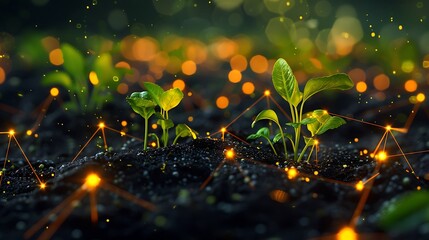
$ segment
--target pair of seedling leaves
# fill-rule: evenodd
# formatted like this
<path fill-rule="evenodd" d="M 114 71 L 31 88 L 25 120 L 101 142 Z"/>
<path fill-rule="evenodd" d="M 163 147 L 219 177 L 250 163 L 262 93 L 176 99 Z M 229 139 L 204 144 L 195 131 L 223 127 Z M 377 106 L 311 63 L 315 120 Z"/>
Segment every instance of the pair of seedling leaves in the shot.
<path fill-rule="evenodd" d="M 289 65 L 284 59 L 280 58 L 276 62 L 273 69 L 272 80 L 274 87 L 281 97 L 288 102 L 291 116 L 292 122 L 286 124 L 294 129 L 295 136 L 284 132 L 283 128 L 275 111 L 271 109 L 264 110 L 258 114 L 252 124 L 252 129 L 259 120 L 269 120 L 275 123 L 279 127 L 279 132 L 275 135 L 271 142 L 269 129 L 265 127 L 260 128 L 256 133 L 249 136 L 248 139 L 265 138 L 277 156 L 277 152 L 272 144 L 282 140 L 286 159 L 288 155 L 285 138 L 290 140 L 293 150 L 294 156 L 294 160 L 300 161 L 308 147 L 312 147 L 308 157 L 310 157 L 315 145 L 317 145 L 317 137 L 329 130 L 337 128 L 346 123 L 342 118 L 335 116 L 330 116 L 328 112 L 320 109 L 304 114 L 304 104 L 308 99 L 317 93 L 328 90 L 346 90 L 352 88 L 354 84 L 348 75 L 341 73 L 323 77 L 313 78 L 307 81 L 303 92 L 300 91 L 298 83 Z M 298 154 L 302 126 L 306 126 L 311 135 L 310 137 L 304 137 L 305 145 L 300 154 Z"/>
<path fill-rule="evenodd" d="M 148 123 L 150 116 L 155 115 L 158 119 L 157 123 L 163 131 L 161 138 L 164 147 L 168 146 L 169 135 L 168 130 L 174 127 L 174 123 L 169 117 L 169 111 L 174 108 L 180 103 L 184 96 L 182 91 L 176 87 L 165 91 L 157 84 L 147 82 L 143 84 L 148 91 L 136 92 L 132 93 L 127 99 L 127 101 L 135 112 L 142 116 L 145 120 L 144 149 L 147 147 L 147 139 L 148 135 L 155 138 L 157 141 L 157 146 L 160 146 L 158 137 L 155 133 L 148 134 Z M 176 136 L 172 143 L 175 144 L 180 137 L 191 137 L 195 140 L 197 133 L 185 124 L 178 124 L 176 127 Z"/>

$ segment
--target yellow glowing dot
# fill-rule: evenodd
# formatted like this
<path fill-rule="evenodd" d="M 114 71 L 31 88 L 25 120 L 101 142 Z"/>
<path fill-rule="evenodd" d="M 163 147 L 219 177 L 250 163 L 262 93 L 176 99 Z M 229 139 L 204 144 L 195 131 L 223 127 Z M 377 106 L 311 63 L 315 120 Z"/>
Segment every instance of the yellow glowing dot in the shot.
<path fill-rule="evenodd" d="M 235 155 L 235 153 L 233 149 L 232 148 L 228 150 L 225 152 L 225 157 L 228 159 L 233 159 Z"/>
<path fill-rule="evenodd" d="M 356 85 L 356 90 L 361 93 L 365 92 L 367 89 L 367 84 L 363 81 L 359 81 Z"/>
<path fill-rule="evenodd" d="M 364 183 L 362 181 L 358 181 L 360 182 L 356 183 L 355 188 L 357 191 L 362 191 L 364 187 Z"/>
<path fill-rule="evenodd" d="M 189 60 L 184 62 L 183 61 L 181 68 L 182 68 L 182 72 L 186 75 L 191 75 L 195 74 L 195 73 L 197 69 L 197 67 L 195 62 L 191 60 Z"/>
<path fill-rule="evenodd" d="M 46 183 L 41 183 L 39 187 L 41 188 L 39 189 L 43 189 L 42 190 L 46 188 Z"/>
<path fill-rule="evenodd" d="M 421 190 L 421 186 L 417 186 L 417 190 L 420 191 Z"/>
<path fill-rule="evenodd" d="M 102 122 L 98 124 L 99 129 L 100 128 L 104 128 L 105 126 L 106 125 Z"/>
<path fill-rule="evenodd" d="M 255 87 L 253 83 L 251 82 L 245 82 L 242 86 L 242 92 L 245 94 L 249 95 L 253 93 L 255 89 Z"/>
<path fill-rule="evenodd" d="M 154 123 L 151 125 L 152 129 L 155 129 L 153 130 L 157 129 L 158 125 Z"/>
<path fill-rule="evenodd" d="M 123 131 L 120 131 L 121 138 L 122 137 L 126 135 L 127 134 Z"/>
<path fill-rule="evenodd" d="M 368 154 L 368 150 L 366 149 L 364 149 L 363 152 L 364 154 Z"/>
<path fill-rule="evenodd" d="M 359 142 L 359 138 L 354 138 L 354 142 L 357 142 L 355 143 Z"/>
<path fill-rule="evenodd" d="M 403 30 L 403 26 L 401 25 L 399 25 L 398 28 L 398 30 Z"/>
<path fill-rule="evenodd" d="M 184 81 L 181 79 L 176 79 L 173 83 L 173 85 L 172 83 L 173 88 L 178 88 L 182 91 L 184 90 L 186 85 Z"/>
<path fill-rule="evenodd" d="M 424 60 L 423 63 L 423 68 L 429 68 L 429 60 Z M 0 78 L 0 82 L 1 84 L 1 80 Z M 1 71 L 1 67 L 0 69 Z"/>
<path fill-rule="evenodd" d="M 376 36 L 375 32 L 371 32 L 371 37 L 375 37 Z"/>
<path fill-rule="evenodd" d="M 226 132 L 226 128 L 224 127 L 222 127 L 221 130 L 222 133 L 225 133 Z"/>
<path fill-rule="evenodd" d="M 188 92 L 187 96 L 188 95 L 190 97 L 194 94 L 192 92 Z"/>
<path fill-rule="evenodd" d="M 221 96 L 217 98 L 216 102 L 216 106 L 221 109 L 224 109 L 228 107 L 229 103 L 229 99 L 225 96 Z"/>
<path fill-rule="evenodd" d="M 122 127 L 126 127 L 128 123 L 126 122 L 128 121 L 123 120 L 122 122 L 121 120 L 121 125 Z"/>
<path fill-rule="evenodd" d="M 90 190 L 96 188 L 99 184 L 101 180 L 101 178 L 96 174 L 92 173 L 88 175 L 85 181 L 85 186 Z"/>
<path fill-rule="evenodd" d="M 194 119 L 193 116 L 189 116 L 187 120 L 189 121 L 187 122 L 193 122 Z"/>
<path fill-rule="evenodd" d="M 58 96 L 59 94 L 59 89 L 55 87 L 54 87 L 50 89 L 50 95 L 54 97 Z"/>
<path fill-rule="evenodd" d="M 377 154 L 377 156 L 378 160 L 382 162 L 386 160 L 387 158 L 387 153 L 385 151 L 381 151 L 381 152 Z"/>
<path fill-rule="evenodd" d="M 423 93 L 419 93 L 418 95 L 417 93 L 416 100 L 419 102 L 423 102 L 425 99 L 425 95 Z"/>
<path fill-rule="evenodd" d="M 328 111 L 327 110 L 323 110 L 323 114 L 328 114 Z"/>
<path fill-rule="evenodd" d="M 153 148 L 157 146 L 156 142 L 152 142 L 151 145 Z"/>
<path fill-rule="evenodd" d="M 388 125 L 384 128 L 388 131 L 390 131 L 392 129 L 390 125 Z"/>
<path fill-rule="evenodd" d="M 270 96 L 270 91 L 269 90 L 265 90 L 264 93 L 265 96 Z"/>
<path fill-rule="evenodd" d="M 15 131 L 11 129 L 10 131 L 9 129 L 9 135 L 11 136 L 15 135 Z"/>
<path fill-rule="evenodd" d="M 404 85 L 404 89 L 408 92 L 414 92 L 416 91 L 418 86 L 416 81 L 411 79 L 412 80 L 407 80 Z"/>
<path fill-rule="evenodd" d="M 317 139 L 315 140 L 314 141 L 314 145 L 317 145 L 315 146 L 319 145 L 319 141 Z"/>
<path fill-rule="evenodd" d="M 62 50 L 58 48 L 53 50 L 49 53 L 49 60 L 51 63 L 52 64 L 58 66 L 63 64 L 64 62 L 62 51 Z"/>
<path fill-rule="evenodd" d="M 109 223 L 110 221 L 110 219 L 106 219 L 106 222 Z"/>
<path fill-rule="evenodd" d="M 233 83 L 237 83 L 241 81 L 242 77 L 241 71 L 237 70 L 234 69 L 229 72 L 228 77 L 229 81 Z"/>
<path fill-rule="evenodd" d="M 31 136 L 33 132 L 31 131 L 33 130 L 27 130 L 26 133 L 28 136 Z"/>
<path fill-rule="evenodd" d="M 91 83 L 91 84 L 95 86 L 99 84 L 99 80 L 96 72 L 95 71 L 91 71 L 89 74 L 89 79 Z"/>
<path fill-rule="evenodd" d="M 230 59 L 230 63 L 231 69 L 237 70 L 241 72 L 243 72 L 247 67 L 247 59 L 242 55 L 235 55 Z"/>
<path fill-rule="evenodd" d="M 295 168 L 293 167 L 289 169 L 288 168 L 287 173 L 288 179 L 292 179 L 296 178 L 296 177 L 298 174 L 298 170 Z"/>
<path fill-rule="evenodd" d="M 410 73 L 414 70 L 415 66 L 413 61 L 409 60 L 405 60 L 407 61 L 402 62 L 401 66 L 401 70 L 406 73 Z"/>
<path fill-rule="evenodd" d="M 320 173 L 318 171 L 314 171 L 313 175 L 314 174 L 316 176 Z"/>
<path fill-rule="evenodd" d="M 344 227 L 337 233 L 336 238 L 336 240 L 357 240 L 358 238 L 356 233 L 354 229 L 350 227 Z"/>

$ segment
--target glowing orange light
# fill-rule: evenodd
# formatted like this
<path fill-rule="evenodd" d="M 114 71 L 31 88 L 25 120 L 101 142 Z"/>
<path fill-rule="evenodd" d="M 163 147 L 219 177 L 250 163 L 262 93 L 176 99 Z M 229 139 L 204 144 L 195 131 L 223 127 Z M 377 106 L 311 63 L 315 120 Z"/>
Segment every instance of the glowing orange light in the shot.
<path fill-rule="evenodd" d="M 97 187 L 100 183 L 101 182 L 101 178 L 96 174 L 94 173 L 92 173 L 88 175 L 85 181 L 85 182 L 84 186 L 88 188 L 88 190 L 92 190 Z"/>
<path fill-rule="evenodd" d="M 225 157 L 228 159 L 233 159 L 235 155 L 235 153 L 233 149 L 232 148 L 228 150 L 225 152 Z"/>
<path fill-rule="evenodd" d="M 247 67 L 247 59 L 242 55 L 235 55 L 230 59 L 230 63 L 231 69 L 237 70 L 241 72 L 243 72 Z"/>
<path fill-rule="evenodd" d="M 63 64 L 64 62 L 62 51 L 62 50 L 58 48 L 53 50 L 49 53 L 49 60 L 51 63 L 52 64 L 58 66 Z"/>
<path fill-rule="evenodd" d="M 33 130 L 27 130 L 26 133 L 28 136 L 31 136 L 33 132 L 31 131 Z"/>
<path fill-rule="evenodd" d="M 51 96 L 55 97 L 59 95 L 59 89 L 54 87 L 52 89 L 51 87 L 50 94 Z"/>
<path fill-rule="evenodd" d="M 229 81 L 233 83 L 237 83 L 241 81 L 242 77 L 242 75 L 240 71 L 236 70 L 231 70 L 228 75 L 228 77 Z"/>
<path fill-rule="evenodd" d="M 348 227 L 344 227 L 337 233 L 336 238 L 338 240 L 357 240 L 358 238 L 356 233 L 354 229 L 350 227 L 346 226 Z"/>
<path fill-rule="evenodd" d="M 364 187 L 364 185 L 362 181 L 358 181 L 360 182 L 356 183 L 355 188 L 357 191 L 362 191 Z"/>
<path fill-rule="evenodd" d="M 1 66 L 0 68 L 0 84 L 4 83 L 5 79 L 6 79 L 6 74 L 3 68 Z"/>
<path fill-rule="evenodd" d="M 152 142 L 151 145 L 154 149 L 157 145 L 156 142 Z"/>
<path fill-rule="evenodd" d="M 148 37 L 141 38 L 136 41 L 131 36 L 131 39 L 126 39 L 129 41 L 134 41 L 132 44 L 131 54 L 127 53 L 125 54 L 127 55 L 131 55 L 133 56 L 135 60 L 142 61 L 150 61 L 154 59 L 155 58 L 159 48 L 156 40 L 152 38 Z M 127 44 L 125 42 L 124 47 L 125 48 L 126 48 Z M 123 49 L 125 51 L 129 49 L 124 49 Z"/>
<path fill-rule="evenodd" d="M 384 128 L 388 131 L 391 131 L 392 127 L 391 129 L 391 125 L 388 125 Z"/>
<path fill-rule="evenodd" d="M 121 120 L 121 125 L 122 127 L 126 127 L 128 123 L 126 122 L 128 121 L 123 120 L 122 122 Z"/>
<path fill-rule="evenodd" d="M 387 153 L 384 151 L 379 152 L 376 156 L 377 158 L 380 162 L 384 162 L 387 158 Z"/>
<path fill-rule="evenodd" d="M 356 86 L 356 90 L 361 93 L 365 92 L 367 89 L 367 84 L 365 82 L 361 81 L 359 82 L 357 82 Z"/>
<path fill-rule="evenodd" d="M 270 96 L 270 91 L 269 90 L 265 90 L 264 93 L 265 96 Z"/>
<path fill-rule="evenodd" d="M 41 183 L 39 187 L 40 187 L 41 190 L 44 190 L 46 187 L 46 183 Z"/>
<path fill-rule="evenodd" d="M 105 124 L 102 122 L 98 124 L 98 127 L 102 129 L 105 127 Z"/>
<path fill-rule="evenodd" d="M 319 145 L 319 141 L 317 139 L 315 140 L 314 141 L 314 145 L 317 145 L 315 146 Z"/>
<path fill-rule="evenodd" d="M 419 93 L 418 95 L 417 93 L 416 100 L 419 102 L 423 102 L 425 99 L 425 95 L 423 93 Z"/>
<path fill-rule="evenodd" d="M 256 55 L 252 57 L 250 61 L 250 66 L 253 72 L 258 73 L 263 73 L 267 71 L 268 69 L 268 61 L 264 56 L 260 55 Z"/>
<path fill-rule="evenodd" d="M 288 179 L 292 179 L 296 178 L 298 174 L 298 170 L 296 168 L 292 167 L 289 169 L 287 169 L 287 173 Z"/>
<path fill-rule="evenodd" d="M 384 74 L 380 74 L 376 76 L 373 81 L 374 86 L 377 90 L 382 91 L 386 90 L 390 85 L 390 80 L 388 76 Z"/>
<path fill-rule="evenodd" d="M 152 129 L 155 129 L 153 130 L 157 129 L 158 125 L 155 123 L 154 123 L 151 125 Z"/>
<path fill-rule="evenodd" d="M 225 133 L 226 132 L 226 128 L 224 127 L 222 127 L 221 130 L 222 133 Z"/>
<path fill-rule="evenodd" d="M 249 82 L 245 82 L 242 86 L 242 92 L 245 94 L 249 95 L 253 93 L 255 89 L 255 87 L 253 83 Z"/>
<path fill-rule="evenodd" d="M 411 79 L 412 80 L 407 80 L 404 85 L 404 89 L 408 92 L 414 92 L 416 91 L 418 86 L 416 81 Z"/>
<path fill-rule="evenodd" d="M 91 83 L 91 84 L 95 86 L 99 84 L 99 80 L 97 75 L 95 71 L 91 71 L 89 74 L 89 79 Z"/>
<path fill-rule="evenodd" d="M 117 68 L 131 69 L 131 68 L 130 64 L 124 61 L 121 61 L 115 64 L 116 69 Z"/>
<path fill-rule="evenodd" d="M 183 62 L 181 67 L 182 71 L 185 75 L 191 75 L 195 74 L 195 73 L 197 69 L 196 63 L 194 61 L 190 60 Z"/>
<path fill-rule="evenodd" d="M 229 103 L 229 99 L 225 96 L 221 96 L 217 98 L 216 102 L 216 106 L 221 109 L 224 109 L 228 107 Z"/>
<path fill-rule="evenodd" d="M 288 194 L 285 191 L 281 190 L 274 190 L 270 192 L 270 195 L 271 199 L 280 203 L 284 203 L 286 202 L 288 198 Z"/>
<path fill-rule="evenodd" d="M 15 131 L 11 129 L 10 131 L 9 129 L 9 135 L 11 136 L 15 135 Z"/>
<path fill-rule="evenodd" d="M 128 84 L 124 83 L 119 83 L 121 84 L 118 84 L 117 88 L 117 92 L 123 95 L 127 94 L 129 90 L 129 88 Z"/>
<path fill-rule="evenodd" d="M 184 90 L 186 85 L 184 81 L 181 79 L 176 79 L 173 83 L 173 85 L 172 83 L 173 88 L 178 88 L 182 91 Z"/>

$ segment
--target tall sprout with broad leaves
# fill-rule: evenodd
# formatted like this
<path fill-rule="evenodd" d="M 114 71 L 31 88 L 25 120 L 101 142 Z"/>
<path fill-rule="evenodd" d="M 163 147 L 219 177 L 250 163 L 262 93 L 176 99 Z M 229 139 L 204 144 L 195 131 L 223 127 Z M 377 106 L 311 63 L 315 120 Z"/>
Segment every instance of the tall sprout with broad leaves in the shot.
<path fill-rule="evenodd" d="M 313 78 L 307 81 L 303 92 L 300 91 L 298 83 L 289 65 L 284 59 L 280 58 L 275 63 L 272 74 L 272 80 L 274 87 L 277 92 L 288 104 L 289 109 L 292 121 L 285 125 L 293 129 L 293 135 L 282 130 L 284 127 L 280 122 L 278 117 L 275 111 L 271 109 L 261 111 L 256 117 L 252 124 L 252 129 L 258 121 L 267 120 L 274 122 L 280 131 L 270 141 L 270 133 L 267 128 L 262 128 L 256 133 L 249 136 L 248 138 L 253 139 L 261 137 L 267 140 L 274 151 L 273 143 L 282 141 L 285 158 L 288 158 L 286 139 L 290 141 L 293 151 L 294 160 L 300 161 L 310 146 L 310 157 L 316 143 L 316 138 L 328 130 L 337 128 L 345 123 L 345 120 L 336 116 L 330 116 L 328 112 L 318 109 L 304 114 L 304 106 L 307 100 L 317 93 L 327 90 L 347 90 L 353 87 L 353 81 L 345 74 L 341 73 L 323 77 Z M 302 131 L 302 126 L 306 126 L 311 135 L 310 137 L 303 137 L 305 145 L 299 154 Z"/>
<path fill-rule="evenodd" d="M 184 96 L 181 90 L 177 88 L 173 88 L 165 91 L 158 85 L 154 83 L 146 82 L 144 85 L 147 91 L 132 93 L 127 99 L 127 101 L 135 112 L 142 116 L 145 120 L 144 149 L 147 149 L 147 137 L 151 136 L 156 139 L 158 148 L 160 145 L 160 138 L 155 134 L 149 134 L 148 131 L 149 118 L 153 115 L 158 118 L 157 123 L 162 129 L 161 141 L 164 147 L 168 146 L 169 136 L 169 130 L 175 126 L 173 120 L 170 118 L 169 111 L 179 105 Z M 176 144 L 179 138 L 189 137 L 196 139 L 197 134 L 195 131 L 185 124 L 177 124 L 175 131 L 176 135 L 172 144 Z"/>

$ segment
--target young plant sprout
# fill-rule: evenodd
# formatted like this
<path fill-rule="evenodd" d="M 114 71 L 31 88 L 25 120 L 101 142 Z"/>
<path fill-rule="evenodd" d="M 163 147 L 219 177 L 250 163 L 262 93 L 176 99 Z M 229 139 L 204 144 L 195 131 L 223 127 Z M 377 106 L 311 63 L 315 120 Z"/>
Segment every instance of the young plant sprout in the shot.
<path fill-rule="evenodd" d="M 147 137 L 150 136 L 156 138 L 157 146 L 160 147 L 160 138 L 154 133 L 149 134 L 148 131 L 149 118 L 154 114 L 158 119 L 157 124 L 161 126 L 162 130 L 161 141 L 164 147 L 168 146 L 169 134 L 169 129 L 174 128 L 174 122 L 169 117 L 169 111 L 174 108 L 180 103 L 184 96 L 181 90 L 177 88 L 173 88 L 165 91 L 157 84 L 147 82 L 143 84 L 146 87 L 147 91 L 132 93 L 127 99 L 127 101 L 135 112 L 142 116 L 145 120 L 144 149 L 147 149 Z M 185 124 L 178 124 L 176 127 L 176 135 L 172 143 L 176 145 L 178 138 L 191 137 L 195 140 L 197 133 Z M 158 112 L 155 110 L 158 109 Z"/>
<path fill-rule="evenodd" d="M 327 111 L 321 110 L 316 110 L 304 115 L 304 105 L 307 100 L 314 95 L 319 92 L 327 90 L 346 90 L 352 88 L 354 84 L 348 75 L 342 73 L 324 77 L 313 78 L 307 81 L 303 92 L 300 91 L 297 81 L 289 65 L 284 59 L 280 58 L 276 62 L 273 69 L 272 77 L 272 81 L 275 89 L 280 95 L 288 103 L 292 120 L 292 122 L 285 124 L 294 128 L 294 136 L 284 132 L 277 115 L 275 111 L 271 109 L 261 111 L 256 117 L 252 124 L 252 129 L 256 122 L 262 120 L 268 120 L 276 123 L 280 132 L 276 134 L 271 143 L 269 130 L 266 128 L 259 129 L 256 134 L 252 134 L 248 138 L 253 139 L 261 137 L 267 140 L 271 147 L 275 150 L 272 143 L 275 143 L 281 140 L 283 145 L 285 157 L 288 158 L 288 154 L 286 144 L 286 138 L 290 140 L 293 150 L 294 160 L 299 162 L 309 147 L 313 149 L 316 144 L 316 137 L 329 130 L 337 128 L 346 123 L 342 118 L 335 116 L 330 116 Z M 301 140 L 302 126 L 306 125 L 311 134 L 311 137 L 303 137 L 305 145 L 299 154 L 299 145 Z"/>

